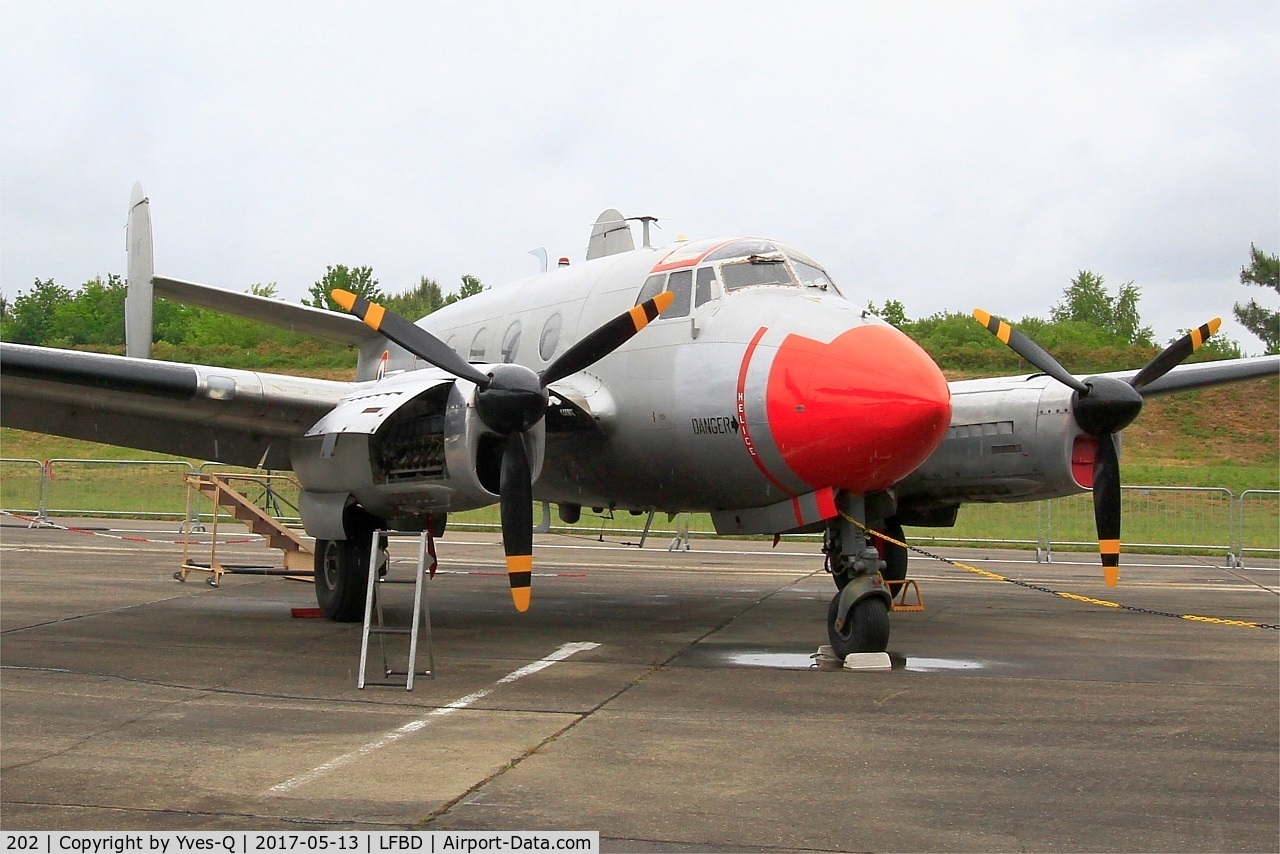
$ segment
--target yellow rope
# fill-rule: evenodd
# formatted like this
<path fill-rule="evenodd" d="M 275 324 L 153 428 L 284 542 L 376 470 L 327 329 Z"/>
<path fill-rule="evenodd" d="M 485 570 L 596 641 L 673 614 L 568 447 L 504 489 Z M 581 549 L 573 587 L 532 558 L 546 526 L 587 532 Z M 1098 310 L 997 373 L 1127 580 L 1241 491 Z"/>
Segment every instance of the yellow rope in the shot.
<path fill-rule="evenodd" d="M 840 516 L 856 525 L 864 532 L 885 541 L 928 557 L 974 573 L 992 580 L 1011 584 L 1096 606 L 1181 619 L 1194 622 L 1243 627 L 1280 630 L 1280 626 L 1246 621 L 1189 614 L 1178 614 L 1135 607 L 1114 602 L 1051 589 L 1011 578 L 933 554 L 893 538 L 881 532 L 872 529 L 840 510 Z"/>

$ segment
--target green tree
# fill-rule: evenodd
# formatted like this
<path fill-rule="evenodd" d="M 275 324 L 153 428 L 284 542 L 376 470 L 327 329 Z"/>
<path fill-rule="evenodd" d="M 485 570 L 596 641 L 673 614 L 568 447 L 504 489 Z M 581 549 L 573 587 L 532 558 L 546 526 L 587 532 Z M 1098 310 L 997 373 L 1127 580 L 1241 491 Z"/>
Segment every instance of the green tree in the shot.
<path fill-rule="evenodd" d="M 461 286 L 459 292 L 451 292 L 445 299 L 445 305 L 449 305 L 471 296 L 478 294 L 486 289 L 478 278 L 468 274 L 464 274 L 461 278 Z"/>
<path fill-rule="evenodd" d="M 433 279 L 423 276 L 416 287 L 401 294 L 386 297 L 384 305 L 398 314 L 411 320 L 419 319 L 437 310 L 446 303 L 439 284 Z"/>
<path fill-rule="evenodd" d="M 48 338 L 49 343 L 71 347 L 85 345 L 119 345 L 124 343 L 124 304 L 127 286 L 119 275 L 109 274 L 105 282 L 100 277 L 87 281 L 66 301 L 58 305 L 54 310 Z"/>
<path fill-rule="evenodd" d="M 894 299 L 888 299 L 882 306 L 878 307 L 869 300 L 867 304 L 867 310 L 893 326 L 901 329 L 910 322 L 905 313 L 905 306 L 901 301 Z"/>
<path fill-rule="evenodd" d="M 1268 309 L 1258 304 L 1256 300 L 1250 299 L 1247 304 L 1236 303 L 1233 308 L 1234 315 L 1239 322 L 1264 342 L 1266 355 L 1280 354 L 1280 311 Z M 1240 280 L 1242 284 L 1261 286 L 1280 293 L 1280 256 L 1264 253 L 1251 243 L 1251 265 L 1241 269 Z"/>
<path fill-rule="evenodd" d="M 72 292 L 58 284 L 51 278 L 44 281 L 36 279 L 31 290 L 16 297 L 13 301 L 11 309 L 11 321 L 7 329 L 12 341 L 25 344 L 42 345 L 51 340 L 55 329 L 55 314 L 58 307 L 70 301 Z"/>
<path fill-rule="evenodd" d="M 163 298 L 155 298 L 153 308 L 153 341 L 174 344 L 182 344 L 190 340 L 192 327 L 209 311 L 202 308 Z"/>
<path fill-rule="evenodd" d="M 1002 345 L 967 312 L 936 312 L 928 317 L 904 323 L 902 330 L 928 352 L 933 359 L 948 368 L 961 370 L 1010 372 L 1018 368 L 1020 360 L 1010 349 Z"/>
<path fill-rule="evenodd" d="M 1103 278 L 1083 269 L 1064 291 L 1062 301 L 1050 309 L 1050 320 L 1057 323 L 1069 321 L 1086 324 L 1111 335 L 1123 343 L 1142 346 L 1154 346 L 1152 329 L 1141 325 L 1137 304 L 1140 298 L 1140 290 L 1131 282 L 1121 285 L 1115 298 L 1107 292 Z"/>
<path fill-rule="evenodd" d="M 267 343 L 283 344 L 300 338 L 279 327 L 248 318 L 207 310 L 198 310 L 189 315 L 185 338 L 180 342 L 201 346 L 229 347 L 238 350 L 248 350 Z M 275 283 L 259 283 L 250 286 L 246 292 L 259 297 L 274 298 L 278 295 Z"/>
<path fill-rule="evenodd" d="M 329 295 L 332 290 L 338 288 L 351 292 L 372 302 L 383 303 L 384 297 L 378 287 L 378 280 L 373 278 L 371 266 L 349 268 L 345 265 L 327 265 L 325 274 L 322 279 L 314 283 L 309 292 L 311 298 L 302 300 L 305 305 L 337 311 L 344 311 L 341 307 L 333 301 Z"/>

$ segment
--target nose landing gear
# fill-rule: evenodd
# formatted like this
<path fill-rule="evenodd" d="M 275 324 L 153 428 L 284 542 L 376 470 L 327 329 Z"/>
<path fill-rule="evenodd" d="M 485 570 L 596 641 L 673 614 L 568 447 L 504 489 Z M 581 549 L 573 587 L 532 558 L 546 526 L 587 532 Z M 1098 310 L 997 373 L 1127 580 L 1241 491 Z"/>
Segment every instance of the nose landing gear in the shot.
<path fill-rule="evenodd" d="M 866 517 L 864 497 L 837 493 L 837 506 L 841 514 L 829 523 L 824 539 L 824 551 L 827 556 L 828 568 L 840 590 L 831 601 L 827 617 L 829 640 L 835 654 L 842 659 L 851 653 L 884 652 L 887 648 L 890 628 L 888 614 L 892 606 L 892 598 L 883 574 L 888 566 L 875 549 L 869 545 L 862 527 Z"/>

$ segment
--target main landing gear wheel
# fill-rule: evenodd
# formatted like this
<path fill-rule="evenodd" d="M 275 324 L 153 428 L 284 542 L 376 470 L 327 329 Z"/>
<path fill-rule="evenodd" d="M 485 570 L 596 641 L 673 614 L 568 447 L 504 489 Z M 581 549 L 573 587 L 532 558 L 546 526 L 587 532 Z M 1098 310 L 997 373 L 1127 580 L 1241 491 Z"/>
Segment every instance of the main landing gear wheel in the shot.
<path fill-rule="evenodd" d="M 367 590 L 371 539 L 371 531 L 362 531 L 359 535 L 343 540 L 317 540 L 314 571 L 316 595 L 319 606 L 327 618 L 339 622 L 362 621 Z"/>
<path fill-rule="evenodd" d="M 860 599 L 850 607 L 840 630 L 835 628 L 839 612 L 841 595 L 837 594 L 831 601 L 828 614 L 828 631 L 830 643 L 837 657 L 842 659 L 851 653 L 884 652 L 887 648 L 890 629 L 887 604 L 880 595 L 873 595 Z"/>

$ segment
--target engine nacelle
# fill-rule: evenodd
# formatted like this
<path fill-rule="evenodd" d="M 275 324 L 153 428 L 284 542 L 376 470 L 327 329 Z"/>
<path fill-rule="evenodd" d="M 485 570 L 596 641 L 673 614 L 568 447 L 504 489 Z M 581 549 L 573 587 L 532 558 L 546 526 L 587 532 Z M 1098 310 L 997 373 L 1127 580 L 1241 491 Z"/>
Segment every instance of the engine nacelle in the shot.
<path fill-rule="evenodd" d="M 303 525 L 311 536 L 340 540 L 345 506 L 355 502 L 382 519 L 424 519 L 430 515 L 474 509 L 497 502 L 502 453 L 506 437 L 493 432 L 480 420 L 475 407 L 476 386 L 423 370 L 384 380 L 349 395 L 291 446 L 292 465 L 303 488 L 301 507 Z M 538 476 L 544 460 L 545 428 L 541 422 L 522 434 L 534 479 Z"/>
<path fill-rule="evenodd" d="M 956 505 L 973 502 L 1023 502 L 1064 496 L 1085 491 L 1092 485 L 1092 454 L 1097 444 L 1079 428 L 1072 412 L 1072 390 L 1043 375 L 1027 377 L 957 382 L 952 385 L 952 421 L 945 438 L 925 463 L 895 487 L 899 502 L 899 517 L 904 524 L 951 524 Z"/>

